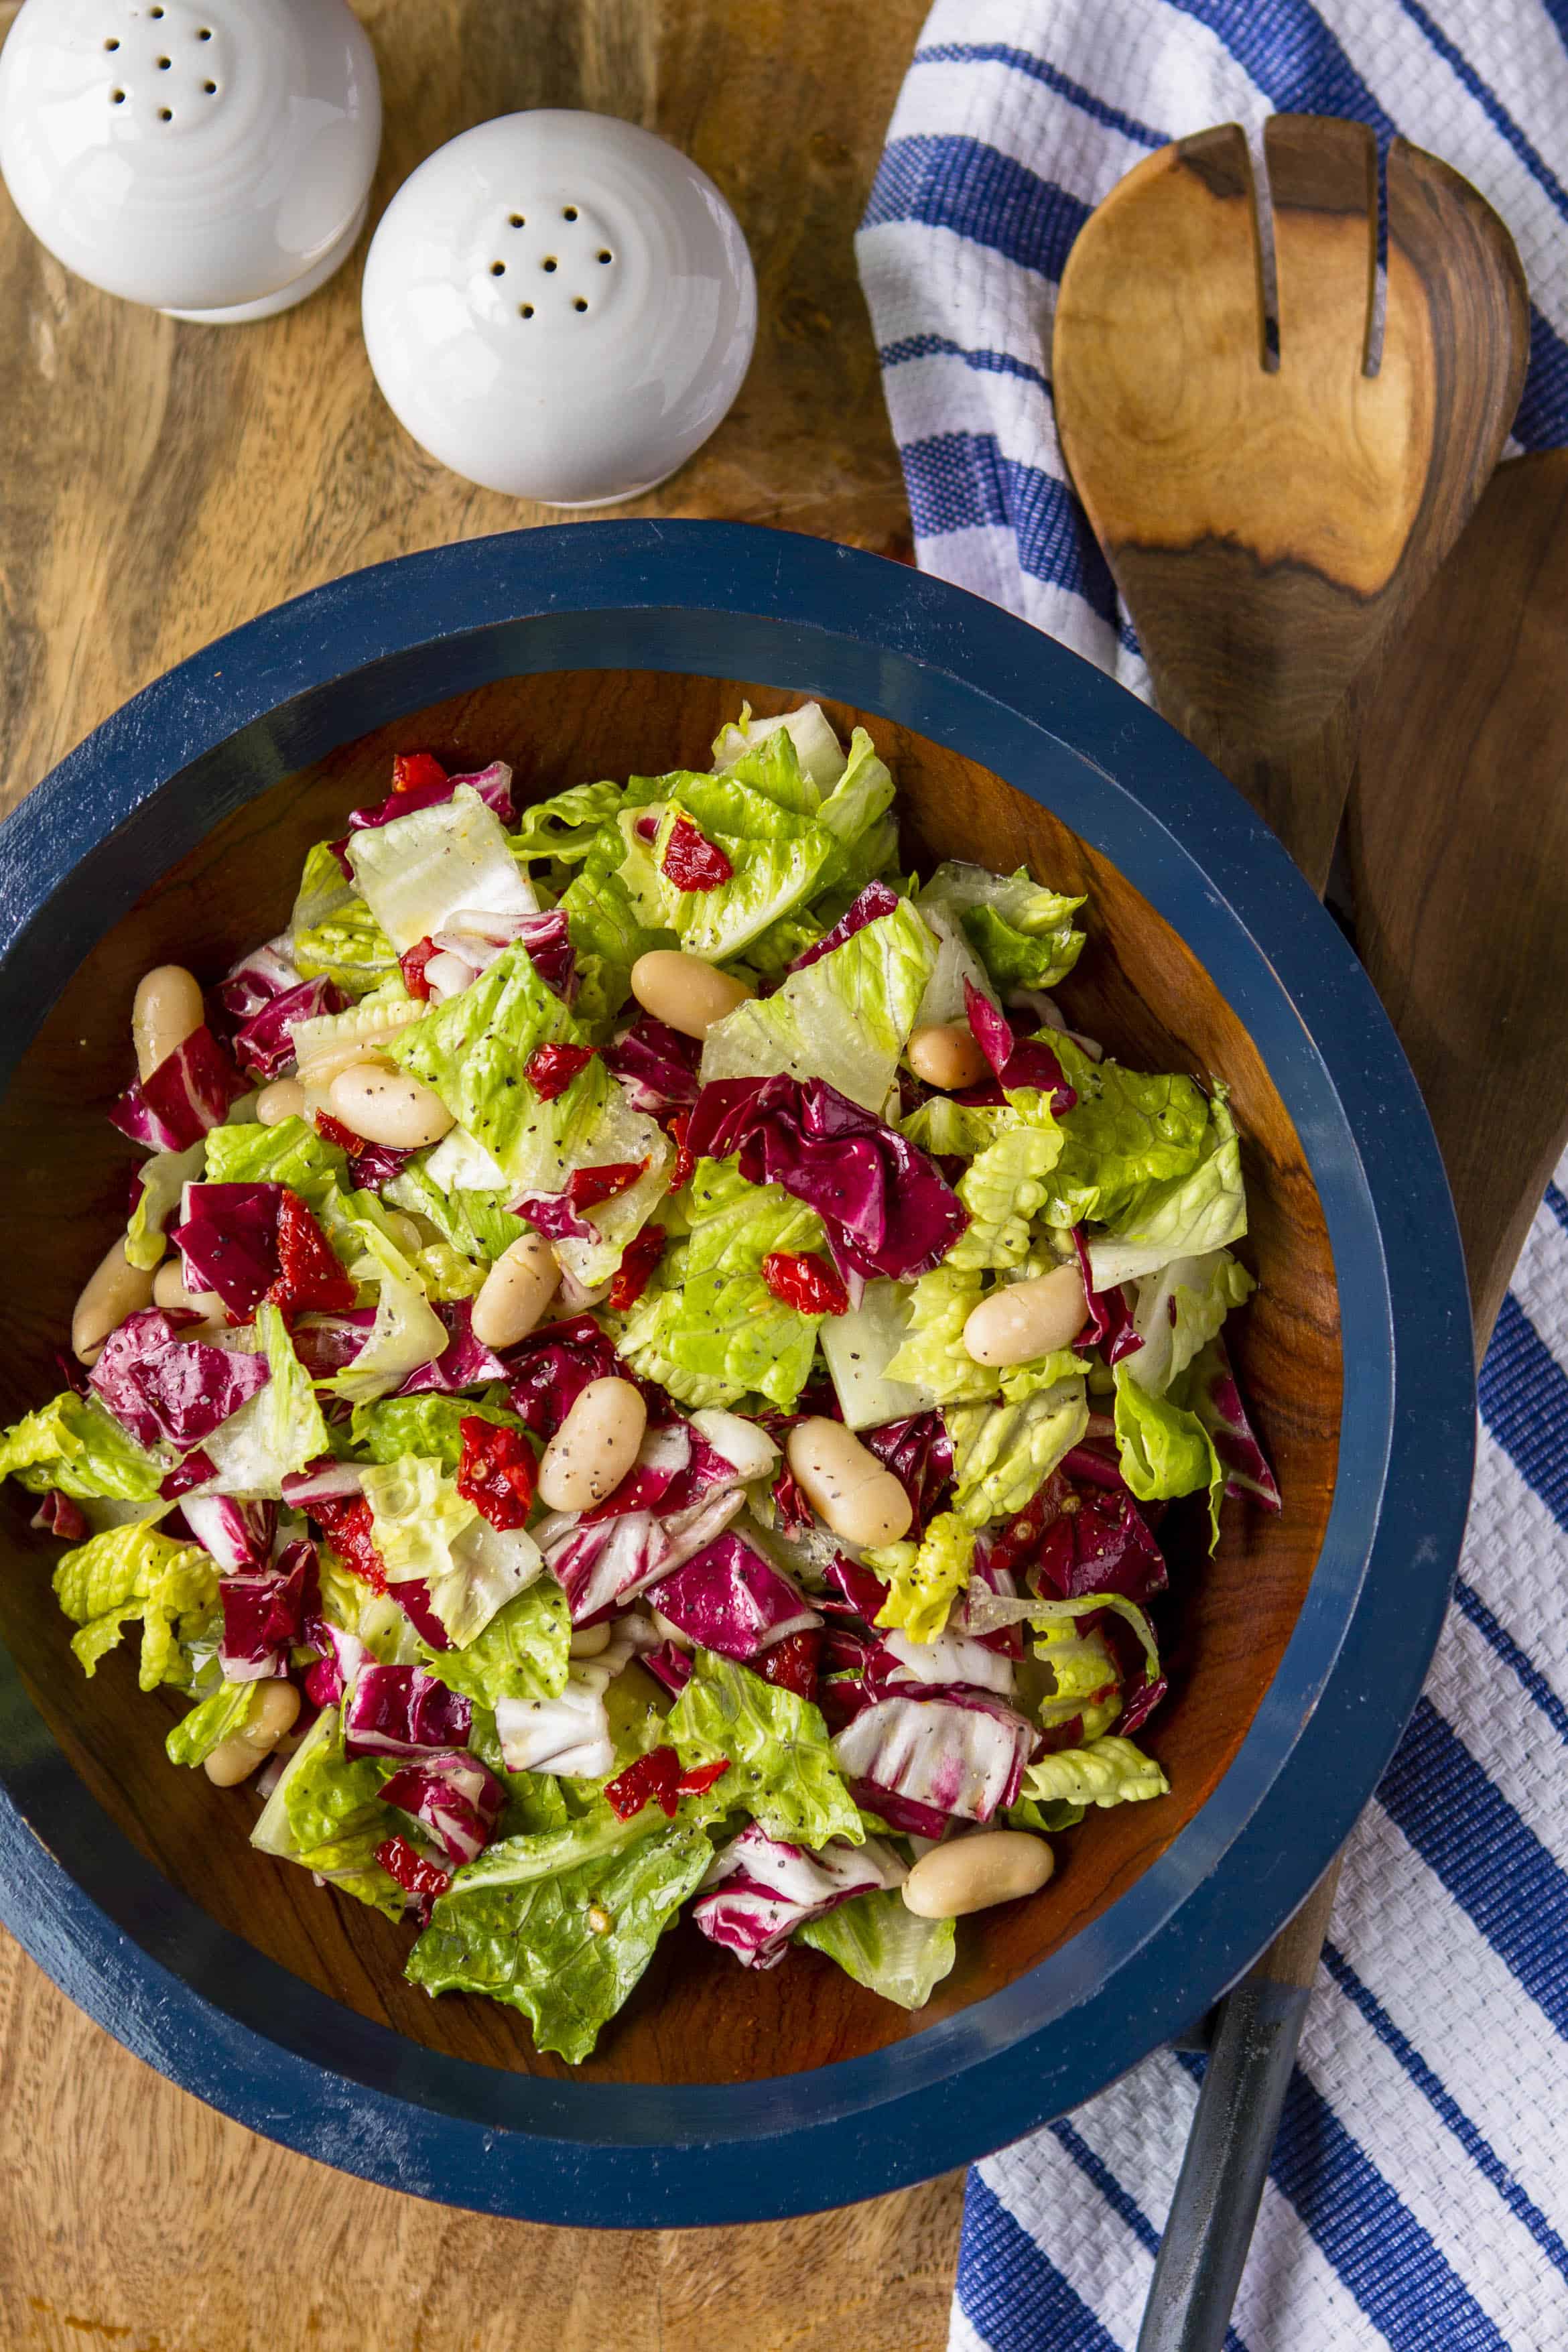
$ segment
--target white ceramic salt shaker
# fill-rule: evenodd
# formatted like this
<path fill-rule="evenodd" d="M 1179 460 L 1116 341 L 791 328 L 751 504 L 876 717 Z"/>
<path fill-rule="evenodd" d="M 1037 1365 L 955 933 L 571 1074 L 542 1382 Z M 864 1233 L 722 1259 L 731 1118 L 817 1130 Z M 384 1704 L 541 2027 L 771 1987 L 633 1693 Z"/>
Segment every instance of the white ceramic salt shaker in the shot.
<path fill-rule="evenodd" d="M 502 116 L 460 135 L 420 165 L 391 203 L 374 236 L 363 283 L 363 329 L 372 365 L 387 402 L 413 437 L 450 469 L 488 488 L 555 506 L 597 506 L 634 497 L 673 473 L 713 432 L 738 394 L 755 341 L 756 279 L 743 236 L 730 205 L 705 173 L 668 142 L 631 124 L 587 112 L 549 110 Z"/>
<path fill-rule="evenodd" d="M 326 281 L 348 256 L 365 217 L 381 139 L 381 96 L 374 50 L 345 0 L 25 0 L 0 54 L 0 171 L 21 215 L 43 245 L 75 273 L 108 292 L 184 317 L 223 323 L 264 318 L 294 305 Z"/>

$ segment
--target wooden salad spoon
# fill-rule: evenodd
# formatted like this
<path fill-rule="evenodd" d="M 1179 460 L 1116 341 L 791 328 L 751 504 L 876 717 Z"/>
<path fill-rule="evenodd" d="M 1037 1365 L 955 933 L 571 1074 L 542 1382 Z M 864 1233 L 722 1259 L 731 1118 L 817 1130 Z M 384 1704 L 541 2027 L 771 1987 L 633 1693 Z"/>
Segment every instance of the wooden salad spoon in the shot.
<path fill-rule="evenodd" d="M 1386 153 L 1386 296 L 1379 320 L 1377 149 L 1369 127 L 1328 118 L 1278 114 L 1263 127 L 1273 237 L 1264 236 L 1246 136 L 1234 123 L 1195 134 L 1153 153 L 1121 180 L 1080 231 L 1061 276 L 1051 373 L 1063 457 L 1135 625 L 1162 711 L 1222 770 L 1273 826 L 1316 889 L 1325 883 L 1352 772 L 1359 723 L 1380 650 L 1410 613 L 1458 535 L 1497 461 L 1518 401 L 1529 341 L 1525 280 L 1509 233 L 1478 193 L 1444 163 L 1398 139 Z"/>

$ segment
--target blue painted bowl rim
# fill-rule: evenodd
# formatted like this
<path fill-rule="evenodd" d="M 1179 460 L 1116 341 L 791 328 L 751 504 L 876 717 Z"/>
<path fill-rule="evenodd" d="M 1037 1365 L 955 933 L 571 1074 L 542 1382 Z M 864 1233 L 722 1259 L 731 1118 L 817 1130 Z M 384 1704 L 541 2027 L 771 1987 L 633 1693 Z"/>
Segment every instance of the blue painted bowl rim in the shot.
<path fill-rule="evenodd" d="M 0 828 L 0 1077 L 8 1077 L 45 1008 L 96 940 L 228 810 L 379 723 L 497 677 L 550 670 L 645 667 L 758 678 L 877 711 L 975 760 L 1041 802 L 1111 859 L 1185 940 L 1250 1032 L 1299 1129 L 1321 1195 L 1340 1282 L 1346 1384 L 1339 1479 L 1322 1556 L 1279 1671 L 1230 1769 L 1169 1851 L 1090 1927 L 1005 1990 L 878 2053 L 743 2085 L 610 2084 L 527 2077 L 432 2053 L 335 2003 L 218 1927 L 130 1846 L 68 1767 L 0 1651 L 0 1917 L 68 1995 L 147 2063 L 255 2130 L 371 2180 L 454 2204 L 564 2225 L 670 2226 L 760 2221 L 869 2197 L 976 2158 L 1076 2106 L 1194 2020 L 1255 1957 L 1319 1876 L 1373 1789 L 1416 1697 L 1445 1610 L 1468 1504 L 1475 1408 L 1468 1294 L 1447 1182 L 1414 1078 L 1358 962 L 1267 829 L 1185 740 L 1106 677 L 1020 620 L 938 580 L 834 543 L 738 524 L 615 520 L 508 534 L 404 557 L 324 586 L 240 628 L 147 688 L 70 755 Z"/>

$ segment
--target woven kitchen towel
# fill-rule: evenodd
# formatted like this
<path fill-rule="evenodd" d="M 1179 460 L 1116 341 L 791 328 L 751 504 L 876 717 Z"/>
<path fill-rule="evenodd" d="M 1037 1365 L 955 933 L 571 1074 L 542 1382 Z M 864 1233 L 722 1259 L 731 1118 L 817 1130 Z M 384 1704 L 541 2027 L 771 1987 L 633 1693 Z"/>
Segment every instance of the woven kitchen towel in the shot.
<path fill-rule="evenodd" d="M 1564 2352 L 1568 2345 L 1568 1160 L 1535 1222 L 1483 1372 L 1479 1483 L 1454 1610 L 1413 1725 L 1350 1847 L 1333 1925 L 1229 2346 L 1236 2352 Z M 1055 283 L 1078 227 L 1126 170 L 1168 138 L 1230 119 L 1256 130 L 1276 110 L 1342 113 L 1434 149 L 1480 187 L 1515 235 L 1532 290 L 1531 361 L 1513 446 L 1531 450 L 1568 439 L 1568 0 L 938 0 L 900 97 L 858 245 L 922 565 L 1012 607 L 1146 692 L 1137 646 L 1086 525 L 1063 484 L 1047 371 Z M 952 2336 L 952 2352 L 1131 2352 L 1196 2095 L 1198 2062 L 1163 2053 L 1072 2118 L 977 2167 L 970 2178 Z"/>

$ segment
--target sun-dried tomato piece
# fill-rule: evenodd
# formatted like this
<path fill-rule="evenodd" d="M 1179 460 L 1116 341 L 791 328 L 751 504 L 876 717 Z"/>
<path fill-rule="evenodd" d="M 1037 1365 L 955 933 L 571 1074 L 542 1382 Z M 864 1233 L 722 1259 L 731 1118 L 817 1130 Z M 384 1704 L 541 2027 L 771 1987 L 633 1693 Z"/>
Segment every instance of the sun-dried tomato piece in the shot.
<path fill-rule="evenodd" d="M 310 1516 L 316 1521 L 344 1566 L 379 1594 L 388 1591 L 384 1565 L 374 1540 L 374 1524 L 370 1503 L 362 1496 L 354 1498 L 321 1499 L 309 1505 Z"/>
<path fill-rule="evenodd" d="M 308 1309 L 327 1312 L 347 1312 L 354 1307 L 357 1287 L 331 1249 L 309 1207 L 296 1192 L 286 1187 L 281 1190 L 277 1231 L 279 1273 L 265 1295 L 288 1315 Z"/>
<path fill-rule="evenodd" d="M 406 1838 L 394 1834 L 375 1848 L 375 1859 L 405 1892 L 433 1900 L 445 1893 L 451 1883 L 451 1873 L 426 1859 Z"/>
<path fill-rule="evenodd" d="M 849 1303 L 846 1286 L 835 1268 L 818 1254 L 774 1253 L 764 1255 L 761 1270 L 765 1286 L 774 1297 L 802 1314 L 837 1316 L 847 1312 Z"/>
<path fill-rule="evenodd" d="M 566 1190 L 570 1205 L 576 1210 L 584 1210 L 624 1193 L 637 1182 L 648 1165 L 647 1159 L 636 1162 L 605 1163 L 574 1170 L 570 1175 Z"/>
<path fill-rule="evenodd" d="M 459 1495 L 475 1505 L 490 1525 L 503 1531 L 524 1527 L 533 1500 L 537 1481 L 535 1457 L 522 1431 L 475 1416 L 465 1416 L 459 1423 L 461 1452 L 457 1485 Z"/>
<path fill-rule="evenodd" d="M 730 1769 L 728 1758 L 682 1771 L 675 1748 L 662 1745 L 637 1758 L 605 1787 L 604 1795 L 617 1817 L 626 1822 L 635 1817 L 651 1799 L 658 1803 L 668 1818 L 675 1817 L 680 1797 L 706 1792 Z"/>
<path fill-rule="evenodd" d="M 735 870 L 724 852 L 710 841 L 684 815 L 678 816 L 668 842 L 662 864 L 663 874 L 684 892 L 706 892 L 731 881 Z"/>
<path fill-rule="evenodd" d="M 606 1303 L 612 1312 L 626 1312 L 640 1298 L 653 1272 L 664 1255 L 668 1236 L 663 1226 L 648 1225 L 626 1246 L 620 1265 L 610 1284 Z"/>
<path fill-rule="evenodd" d="M 426 935 L 398 958 L 405 983 L 411 996 L 421 1002 L 429 1002 L 431 990 L 426 976 L 426 967 L 437 952 L 433 940 Z"/>
<path fill-rule="evenodd" d="M 671 1114 L 666 1123 L 666 1132 L 676 1146 L 676 1158 L 670 1179 L 671 1191 L 678 1191 L 690 1180 L 695 1165 L 695 1158 L 688 1139 L 692 1113 L 689 1108 Z"/>
<path fill-rule="evenodd" d="M 542 1101 L 552 1101 L 563 1093 L 580 1071 L 594 1058 L 595 1048 L 566 1044 L 546 1044 L 536 1048 L 525 1066 L 525 1076 Z"/>
<path fill-rule="evenodd" d="M 358 1154 L 364 1147 L 364 1139 L 350 1128 L 328 1112 L 318 1110 L 315 1114 L 315 1124 L 318 1134 L 325 1140 L 337 1146 L 352 1155 Z"/>
<path fill-rule="evenodd" d="M 810 1699 L 816 1687 L 822 1641 L 821 1629 L 807 1628 L 787 1635 L 748 1662 L 752 1671 L 764 1680 Z"/>
<path fill-rule="evenodd" d="M 449 782 L 447 772 L 429 752 L 419 752 L 394 756 L 392 774 L 392 789 L 395 793 L 426 790 Z"/>

